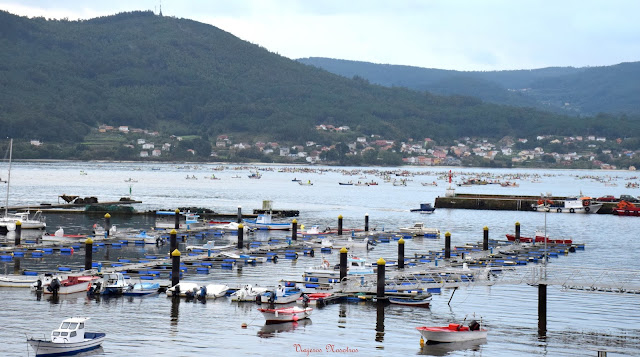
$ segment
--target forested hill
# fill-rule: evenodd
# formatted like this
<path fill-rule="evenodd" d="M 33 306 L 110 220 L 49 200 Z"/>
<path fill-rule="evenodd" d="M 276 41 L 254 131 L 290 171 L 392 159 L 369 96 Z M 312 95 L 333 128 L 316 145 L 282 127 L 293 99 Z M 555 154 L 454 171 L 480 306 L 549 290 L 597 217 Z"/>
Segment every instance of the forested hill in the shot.
<path fill-rule="evenodd" d="M 378 84 L 390 87 L 397 86 L 444 95 L 464 95 L 477 97 L 488 102 L 510 105 L 535 107 L 556 112 L 577 115 L 593 115 L 601 113 L 640 115 L 640 103 L 637 99 L 640 88 L 640 62 L 624 63 L 612 66 L 579 68 L 567 67 L 556 67 L 528 70 L 490 71 L 471 71 L 467 72 L 382 64 L 315 57 L 298 59 L 302 63 L 312 65 L 349 78 L 358 76 Z"/>
<path fill-rule="evenodd" d="M 43 18 L 27 19 L 0 10 L 0 129 L 5 137 L 77 142 L 100 124 L 121 125 L 159 131 L 163 134 L 212 136 L 222 134 L 248 135 L 258 139 L 291 141 L 318 140 L 317 124 L 349 126 L 354 134 L 377 134 L 390 139 L 413 137 L 445 139 L 466 136 L 502 137 L 506 135 L 527 136 L 542 134 L 627 136 L 638 133 L 638 122 L 614 117 L 578 119 L 529 109 L 486 104 L 475 98 L 458 96 L 445 97 L 404 89 L 373 85 L 361 78 L 346 78 L 286 58 L 238 38 L 213 26 L 185 19 L 157 16 L 150 11 L 126 13 L 84 21 L 47 20 Z"/>

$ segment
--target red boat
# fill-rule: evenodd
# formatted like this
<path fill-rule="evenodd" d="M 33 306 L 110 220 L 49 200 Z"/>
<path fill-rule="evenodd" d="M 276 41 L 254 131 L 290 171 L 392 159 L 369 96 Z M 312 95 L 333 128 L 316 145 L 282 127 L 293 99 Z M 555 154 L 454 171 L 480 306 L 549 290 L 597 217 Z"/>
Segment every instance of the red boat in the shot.
<path fill-rule="evenodd" d="M 542 243 L 546 240 L 543 234 L 539 232 L 536 232 L 535 238 L 520 236 L 520 242 L 525 243 L 531 243 L 535 240 L 536 243 Z M 547 243 L 556 244 L 572 244 L 572 240 L 568 239 L 564 240 L 560 239 L 550 239 L 547 237 L 546 239 Z M 515 234 L 506 234 L 507 239 L 510 241 L 515 241 Z"/>
<path fill-rule="evenodd" d="M 620 201 L 614 210 L 614 214 L 622 216 L 640 216 L 640 207 L 638 207 L 631 203 L 626 201 Z"/>

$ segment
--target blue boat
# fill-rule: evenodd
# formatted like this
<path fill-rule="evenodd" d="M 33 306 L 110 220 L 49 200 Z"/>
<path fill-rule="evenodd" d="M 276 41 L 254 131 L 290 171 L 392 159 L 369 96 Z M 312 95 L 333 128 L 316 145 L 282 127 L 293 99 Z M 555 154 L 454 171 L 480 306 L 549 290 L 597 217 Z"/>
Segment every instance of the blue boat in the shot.
<path fill-rule="evenodd" d="M 421 203 L 419 209 L 412 209 L 409 211 L 414 212 L 418 212 L 426 214 L 430 214 L 434 212 L 435 211 L 435 207 L 434 207 L 429 203 Z"/>
<path fill-rule="evenodd" d="M 142 296 L 154 294 L 159 292 L 160 287 L 160 283 L 140 282 L 142 283 L 130 284 L 124 291 L 124 296 Z"/>

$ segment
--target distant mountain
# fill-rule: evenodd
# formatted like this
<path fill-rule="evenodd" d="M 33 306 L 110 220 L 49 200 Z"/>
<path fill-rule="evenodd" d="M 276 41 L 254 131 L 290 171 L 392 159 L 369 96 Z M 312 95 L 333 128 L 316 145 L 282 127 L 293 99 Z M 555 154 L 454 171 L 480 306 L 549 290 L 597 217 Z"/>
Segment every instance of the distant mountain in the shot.
<path fill-rule="evenodd" d="M 20 17 L 0 10 L 0 130 L 3 136 L 80 144 L 89 133 L 101 124 L 156 130 L 166 134 L 198 136 L 209 142 L 219 134 L 234 135 L 238 141 L 247 138 L 297 143 L 307 140 L 330 144 L 338 140 L 314 129 L 319 124 L 351 127 L 342 140 L 355 140 L 356 135 L 379 135 L 387 139 L 432 138 L 438 141 L 467 136 L 498 138 L 508 135 L 524 137 L 539 134 L 620 136 L 640 133 L 640 122 L 610 116 L 603 118 L 576 118 L 520 107 L 502 106 L 483 102 L 467 95 L 504 87 L 507 82 L 524 83 L 527 77 L 518 71 L 499 82 L 455 72 L 435 71 L 439 77 L 423 82 L 445 88 L 466 87 L 470 92 L 464 95 L 442 96 L 400 88 L 393 88 L 372 84 L 362 76 L 346 78 L 275 54 L 212 26 L 185 19 L 157 16 L 150 12 L 132 12 L 82 21 L 51 20 Z M 368 68 L 386 68 L 385 77 L 391 85 L 406 86 L 411 82 L 411 73 L 420 74 L 419 69 L 400 68 L 406 75 L 396 75 L 394 66 Z M 541 86 L 553 86 L 553 71 L 566 72 L 565 80 L 584 71 L 572 69 L 534 71 Z M 523 106 L 530 97 L 524 93 L 494 90 L 496 97 L 521 98 Z"/>
<path fill-rule="evenodd" d="M 567 67 L 554 67 L 530 70 L 492 71 L 473 71 L 467 72 L 382 64 L 313 57 L 298 59 L 299 62 L 315 66 L 349 78 L 356 76 L 364 78 L 374 83 L 389 87 L 397 86 L 444 95 L 464 95 L 477 97 L 487 102 L 509 105 L 534 107 L 546 110 L 571 114 L 593 115 L 601 113 L 623 114 L 640 115 L 640 103 L 637 99 L 640 88 L 640 62 L 624 63 L 612 66 L 579 68 Z"/>

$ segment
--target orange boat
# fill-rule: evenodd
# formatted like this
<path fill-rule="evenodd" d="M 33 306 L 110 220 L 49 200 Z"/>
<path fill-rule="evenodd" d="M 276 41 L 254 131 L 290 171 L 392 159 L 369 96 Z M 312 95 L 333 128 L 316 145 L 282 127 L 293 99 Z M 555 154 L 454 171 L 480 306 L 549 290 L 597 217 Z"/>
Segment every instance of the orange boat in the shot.
<path fill-rule="evenodd" d="M 626 201 L 620 201 L 614 210 L 614 214 L 622 216 L 640 216 L 640 207 L 638 207 L 631 203 Z"/>

